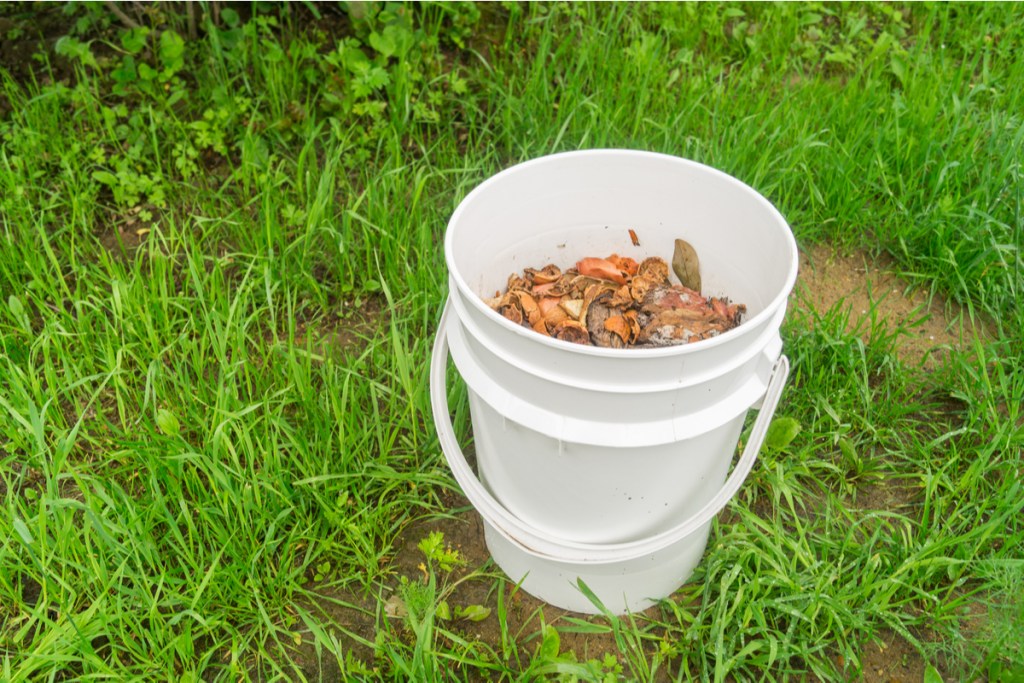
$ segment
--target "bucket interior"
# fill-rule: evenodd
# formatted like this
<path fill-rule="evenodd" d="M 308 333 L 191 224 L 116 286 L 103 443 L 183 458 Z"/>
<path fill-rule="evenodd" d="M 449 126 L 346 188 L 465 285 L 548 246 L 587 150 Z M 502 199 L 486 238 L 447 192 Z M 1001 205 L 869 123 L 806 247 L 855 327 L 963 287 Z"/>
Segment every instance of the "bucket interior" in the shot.
<path fill-rule="evenodd" d="M 685 239 L 694 246 L 700 259 L 704 295 L 724 296 L 747 307 L 747 320 L 766 310 L 780 295 L 788 294 L 796 273 L 796 246 L 785 220 L 762 196 L 730 176 L 696 163 L 663 155 L 613 150 L 599 150 L 552 156 L 517 166 L 486 181 L 463 201 L 450 222 L 446 239 L 449 267 L 457 283 L 476 296 L 489 297 L 504 289 L 510 273 L 554 263 L 565 270 L 583 256 L 605 256 L 613 252 L 639 260 L 655 255 L 670 262 L 676 237 Z M 640 246 L 632 245 L 629 229 L 637 234 Z"/>

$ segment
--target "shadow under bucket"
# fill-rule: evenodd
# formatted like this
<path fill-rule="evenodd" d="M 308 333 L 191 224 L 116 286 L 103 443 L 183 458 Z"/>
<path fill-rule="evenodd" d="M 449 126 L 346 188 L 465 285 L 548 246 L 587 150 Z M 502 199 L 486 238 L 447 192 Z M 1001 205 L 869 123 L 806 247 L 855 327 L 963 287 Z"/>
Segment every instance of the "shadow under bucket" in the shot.
<path fill-rule="evenodd" d="M 789 371 L 778 333 L 797 271 L 797 248 L 790 229 L 776 209 L 754 190 L 724 173 L 693 162 L 661 154 L 621 150 L 593 150 L 552 155 L 514 166 L 483 182 L 462 201 L 449 222 L 444 245 L 449 274 L 449 298 L 435 342 L 431 370 L 432 407 L 443 450 L 459 485 L 484 519 L 487 545 L 498 565 L 526 591 L 554 605 L 581 612 L 599 611 L 576 584 L 581 578 L 607 608 L 616 613 L 641 609 L 669 595 L 687 579 L 703 555 L 712 518 L 731 499 L 752 467 Z M 675 238 L 688 240 L 700 255 L 704 295 L 725 296 L 748 307 L 743 324 L 717 337 L 683 346 L 637 349 L 610 349 L 577 345 L 548 338 L 510 322 L 491 310 L 481 298 L 504 288 L 509 273 L 553 263 L 565 268 L 583 257 L 616 253 L 636 259 L 671 255 Z M 449 352 L 468 390 L 479 477 L 467 465 L 448 418 L 445 366 Z M 746 447 L 731 476 L 727 475 L 747 411 L 761 403 L 761 410 Z M 638 234 L 640 247 L 632 244 L 628 231 Z"/>

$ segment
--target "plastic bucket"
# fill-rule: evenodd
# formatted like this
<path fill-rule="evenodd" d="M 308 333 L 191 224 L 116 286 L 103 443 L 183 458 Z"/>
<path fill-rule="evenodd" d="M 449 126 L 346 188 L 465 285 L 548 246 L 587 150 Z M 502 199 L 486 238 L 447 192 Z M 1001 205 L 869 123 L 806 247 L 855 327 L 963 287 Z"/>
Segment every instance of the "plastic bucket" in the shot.
<path fill-rule="evenodd" d="M 742 459 L 727 483 L 726 478 L 745 415 L 774 388 L 775 401 L 788 373 L 778 332 L 797 270 L 797 249 L 788 225 L 771 204 L 749 187 L 714 169 L 672 156 L 621 150 L 597 150 L 553 155 L 512 167 L 481 184 L 462 201 L 449 222 L 445 243 L 450 299 L 435 343 L 431 380 L 434 417 L 445 453 L 459 483 L 485 520 L 487 544 L 497 563 L 515 580 L 527 575 L 522 588 L 554 604 L 583 612 L 597 609 L 577 590 L 575 578 L 582 578 L 610 610 L 622 612 L 668 595 L 688 577 L 704 551 L 711 518 L 734 494 L 756 456 L 755 435 L 764 431 L 776 403 L 765 403 Z M 580 346 L 553 340 L 511 323 L 489 309 L 480 298 L 503 288 L 509 273 L 552 262 L 566 267 L 582 256 L 618 253 L 640 259 L 650 255 L 670 256 L 675 238 L 685 237 L 700 254 L 705 293 L 727 296 L 748 306 L 744 324 L 711 340 L 676 347 L 620 350 Z M 480 483 L 466 464 L 448 421 L 444 367 L 449 351 L 468 388 Z M 630 228 L 640 237 L 639 248 L 630 243 Z"/>

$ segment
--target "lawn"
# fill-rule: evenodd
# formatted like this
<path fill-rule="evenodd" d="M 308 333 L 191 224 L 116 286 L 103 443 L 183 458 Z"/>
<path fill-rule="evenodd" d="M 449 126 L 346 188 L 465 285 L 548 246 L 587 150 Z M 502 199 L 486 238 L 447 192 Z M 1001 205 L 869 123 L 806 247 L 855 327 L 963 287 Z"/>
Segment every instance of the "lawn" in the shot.
<path fill-rule="evenodd" d="M 1011 4 L 693 4 L 89 3 L 13 3 L 0 6 L 0 676 L 1 680 L 822 680 L 1024 681 L 1024 184 L 1024 14 Z M 901 351 L 921 320 L 884 321 L 882 306 L 855 322 L 843 306 L 792 305 L 781 332 L 793 369 L 778 412 L 798 433 L 767 446 L 745 486 L 717 520 L 702 564 L 679 593 L 638 615 L 584 617 L 542 607 L 488 561 L 476 520 L 447 469 L 433 426 L 427 377 L 430 350 L 448 285 L 441 243 L 450 213 L 473 187 L 505 167 L 546 153 L 596 147 L 637 148 L 692 158 L 733 175 L 762 193 L 786 216 L 802 249 L 888 262 L 908 295 L 924 295 L 962 341 L 919 363 Z M 464 389 L 450 373 L 455 424 L 467 444 L 471 437 Z"/>

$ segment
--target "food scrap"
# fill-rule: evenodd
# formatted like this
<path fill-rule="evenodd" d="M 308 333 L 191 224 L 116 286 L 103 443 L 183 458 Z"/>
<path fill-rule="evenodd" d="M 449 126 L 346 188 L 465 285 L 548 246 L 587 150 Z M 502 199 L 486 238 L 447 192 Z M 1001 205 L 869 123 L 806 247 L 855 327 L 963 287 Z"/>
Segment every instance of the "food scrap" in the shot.
<path fill-rule="evenodd" d="M 539 269 L 529 268 L 509 276 L 506 291 L 485 301 L 491 308 L 509 320 L 547 336 L 571 342 L 609 348 L 644 348 L 678 345 L 714 337 L 737 326 L 746 310 L 746 305 L 730 303 L 727 298 L 705 297 L 700 293 L 700 276 L 696 253 L 688 243 L 677 239 L 672 268 L 683 284 L 671 284 L 668 262 L 658 256 L 650 257 L 638 263 L 634 259 L 613 254 L 603 258 L 585 256 L 565 272 L 552 263 Z"/>

